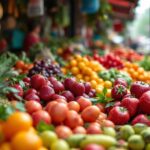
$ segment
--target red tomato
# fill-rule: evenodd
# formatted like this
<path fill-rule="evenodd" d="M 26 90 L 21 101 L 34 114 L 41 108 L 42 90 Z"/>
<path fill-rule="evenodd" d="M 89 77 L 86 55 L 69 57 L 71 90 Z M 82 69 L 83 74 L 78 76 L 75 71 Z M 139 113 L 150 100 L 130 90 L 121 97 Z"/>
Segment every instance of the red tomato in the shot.
<path fill-rule="evenodd" d="M 78 126 L 80 122 L 79 118 L 80 120 L 80 118 L 79 114 L 75 111 L 71 110 L 67 113 L 67 116 L 65 120 L 65 125 L 69 126 L 70 128 L 74 128 Z"/>
<path fill-rule="evenodd" d="M 100 127 L 100 126 L 93 124 L 91 124 L 87 129 L 87 134 L 101 134 L 102 132 L 101 128 Z"/>
<path fill-rule="evenodd" d="M 55 131 L 58 137 L 62 139 L 66 139 L 67 138 L 71 135 L 73 134 L 71 129 L 69 127 L 62 125 L 58 126 L 55 128 Z"/>
<path fill-rule="evenodd" d="M 81 116 L 79 116 L 79 125 L 82 126 L 84 125 L 84 122 Z"/>
<path fill-rule="evenodd" d="M 86 134 L 86 129 L 85 128 L 81 126 L 76 126 L 78 127 L 74 128 L 73 133 L 76 134 Z"/>
<path fill-rule="evenodd" d="M 80 110 L 80 106 L 76 101 L 72 101 L 68 103 L 68 106 L 69 110 L 75 110 L 73 111 L 79 112 Z"/>
<path fill-rule="evenodd" d="M 96 106 L 89 106 L 83 110 L 81 114 L 82 117 L 85 122 L 92 122 L 96 121 L 96 120 L 98 117 L 100 113 L 100 111 L 98 107 Z"/>
<path fill-rule="evenodd" d="M 50 114 L 52 106 L 58 103 L 59 102 L 53 101 L 50 102 L 46 105 L 45 110 L 46 111 Z"/>
<path fill-rule="evenodd" d="M 115 125 L 112 121 L 108 120 L 107 120 L 104 119 L 101 123 L 102 126 L 105 127 L 113 127 L 114 129 Z"/>
<path fill-rule="evenodd" d="M 36 126 L 39 122 L 43 121 L 48 124 L 52 123 L 51 122 L 51 118 L 49 114 L 45 111 L 44 110 L 40 110 L 38 111 L 37 111 L 32 114 L 33 122 L 34 126 Z"/>
<path fill-rule="evenodd" d="M 28 113 L 31 114 L 34 112 L 39 111 L 37 110 L 42 110 L 42 105 L 38 102 L 32 100 L 30 101 L 26 101 L 25 103 L 25 107 Z"/>
<path fill-rule="evenodd" d="M 52 118 L 52 122 L 55 123 L 62 123 L 66 118 L 67 114 L 69 110 L 66 104 L 62 103 L 58 103 L 54 105 L 51 107 L 51 109 L 50 114 Z"/>
<path fill-rule="evenodd" d="M 92 102 L 86 98 L 82 97 L 81 97 L 76 101 L 79 103 L 80 107 L 80 111 L 84 110 L 85 108 L 92 105 Z"/>
<path fill-rule="evenodd" d="M 101 112 L 103 112 L 105 111 L 105 108 L 103 104 L 98 103 L 98 104 L 95 105 L 100 109 Z"/>

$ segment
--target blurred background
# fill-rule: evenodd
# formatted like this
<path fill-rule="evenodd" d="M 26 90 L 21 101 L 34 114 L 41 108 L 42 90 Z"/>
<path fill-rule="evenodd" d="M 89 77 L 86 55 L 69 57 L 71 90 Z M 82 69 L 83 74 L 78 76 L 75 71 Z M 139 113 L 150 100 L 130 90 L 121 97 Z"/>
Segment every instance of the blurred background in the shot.
<path fill-rule="evenodd" d="M 43 43 L 51 47 L 56 46 L 60 44 L 65 44 L 71 41 L 74 41 L 74 43 L 82 43 L 86 48 L 92 45 L 94 40 L 98 45 L 104 46 L 106 42 L 108 46 L 112 46 L 116 45 L 128 47 L 142 54 L 150 54 L 150 1 L 140 0 L 0 0 L 0 51 L 7 50 L 11 51 L 15 53 L 20 53 L 23 49 L 28 55 L 31 48 L 34 43 Z"/>

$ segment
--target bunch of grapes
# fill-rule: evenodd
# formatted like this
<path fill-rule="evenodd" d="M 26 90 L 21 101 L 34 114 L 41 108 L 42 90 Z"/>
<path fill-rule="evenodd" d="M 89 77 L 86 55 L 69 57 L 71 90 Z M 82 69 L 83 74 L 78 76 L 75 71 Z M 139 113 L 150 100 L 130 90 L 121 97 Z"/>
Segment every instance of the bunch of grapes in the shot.
<path fill-rule="evenodd" d="M 57 77 L 62 76 L 61 68 L 60 68 L 59 64 L 58 64 L 54 62 L 49 59 L 44 59 L 46 60 L 43 60 L 35 62 L 33 68 L 29 70 L 28 76 L 30 77 L 34 75 L 35 74 L 40 74 L 46 77 L 57 76 Z"/>

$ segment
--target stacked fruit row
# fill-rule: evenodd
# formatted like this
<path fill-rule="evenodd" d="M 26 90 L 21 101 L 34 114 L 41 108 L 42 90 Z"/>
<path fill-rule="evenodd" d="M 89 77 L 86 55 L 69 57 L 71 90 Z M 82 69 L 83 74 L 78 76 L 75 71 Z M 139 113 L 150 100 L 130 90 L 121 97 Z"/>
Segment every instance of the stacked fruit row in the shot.
<path fill-rule="evenodd" d="M 127 62 L 124 63 L 125 68 L 123 70 L 127 72 L 133 79 L 133 80 L 137 81 L 141 81 L 145 82 L 150 83 L 150 72 L 146 71 L 141 67 L 138 66 L 138 64 Z"/>
<path fill-rule="evenodd" d="M 72 58 L 68 65 L 67 64 L 66 68 L 63 68 L 64 73 L 71 72 L 76 78 L 77 79 L 81 81 L 85 81 L 90 83 L 92 87 L 93 88 L 95 89 L 97 93 L 101 93 L 103 89 L 103 87 L 111 88 L 112 84 L 110 81 L 105 81 L 101 78 L 98 76 L 98 72 L 104 70 L 103 66 L 98 63 L 97 61 L 91 60 L 86 57 L 81 57 L 80 55 L 76 55 L 76 56 Z M 110 90 L 109 89 L 108 92 L 108 96 L 110 92 Z"/>

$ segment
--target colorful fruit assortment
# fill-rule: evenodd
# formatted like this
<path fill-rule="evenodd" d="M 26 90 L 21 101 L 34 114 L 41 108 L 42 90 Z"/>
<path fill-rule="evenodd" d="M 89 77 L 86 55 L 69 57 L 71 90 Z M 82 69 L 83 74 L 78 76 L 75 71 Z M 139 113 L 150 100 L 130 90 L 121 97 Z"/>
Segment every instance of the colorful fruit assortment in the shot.
<path fill-rule="evenodd" d="M 138 81 L 143 81 L 149 83 L 150 83 L 150 72 L 149 71 L 145 71 L 143 68 L 138 66 L 138 64 L 129 62 L 125 62 L 124 64 L 125 68 L 123 70 L 125 71 L 131 76 L 133 80 Z"/>
<path fill-rule="evenodd" d="M 20 60 L 19 59 L 16 63 L 15 67 L 14 65 L 15 70 L 16 70 L 21 74 L 27 74 L 29 70 L 33 67 L 33 64 L 31 63 L 25 63 L 24 61 Z"/>
<path fill-rule="evenodd" d="M 120 58 L 110 54 L 103 56 L 95 54 L 94 59 L 89 56 L 84 56 L 76 55 L 71 58 L 66 66 L 62 68 L 57 64 L 49 60 L 42 60 L 35 62 L 33 68 L 27 73 L 28 71 L 19 72 L 27 74 L 28 76 L 9 82 L 9 78 L 5 79 L 10 87 L 9 92 L 5 92 L 8 99 L 9 99 L 9 104 L 0 104 L 0 150 L 130 150 L 150 150 L 150 122 L 149 118 L 150 112 L 150 74 L 141 67 L 134 63 L 128 62 L 127 61 L 123 62 Z M 22 61 L 18 61 L 16 64 L 16 68 L 22 65 Z M 68 73 L 71 73 L 70 78 Z"/>
<path fill-rule="evenodd" d="M 112 54 L 108 54 L 104 56 L 99 56 L 98 54 L 94 54 L 94 56 L 93 56 L 95 60 L 96 60 L 106 68 L 108 69 L 113 68 L 122 69 L 124 67 L 123 64 L 123 63 L 119 57 L 119 56 L 114 55 Z"/>
<path fill-rule="evenodd" d="M 93 88 L 99 93 L 101 93 L 103 88 L 102 88 L 104 84 L 110 88 L 112 84 L 111 83 L 110 81 L 109 83 L 107 82 L 105 83 L 102 78 L 99 77 L 97 73 L 100 71 L 104 70 L 104 68 L 96 61 L 87 59 L 87 57 L 81 57 L 80 55 L 76 55 L 75 57 L 71 59 L 68 65 L 67 67 L 66 65 L 65 72 L 69 71 L 79 80 L 83 81 L 90 82 L 90 83 L 92 87 Z"/>

